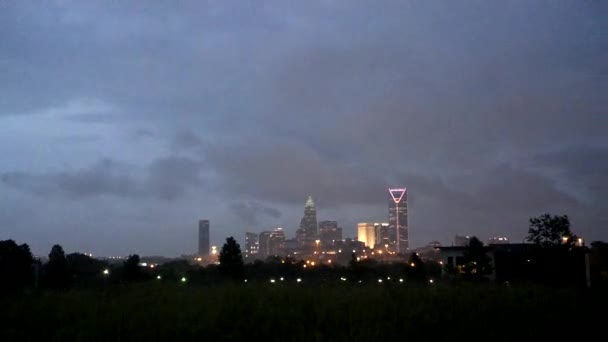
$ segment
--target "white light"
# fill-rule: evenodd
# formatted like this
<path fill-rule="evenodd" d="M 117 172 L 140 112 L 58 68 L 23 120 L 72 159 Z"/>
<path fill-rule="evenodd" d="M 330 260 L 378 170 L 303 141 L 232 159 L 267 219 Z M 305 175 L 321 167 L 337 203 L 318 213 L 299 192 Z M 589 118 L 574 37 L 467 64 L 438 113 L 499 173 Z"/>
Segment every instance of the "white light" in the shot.
<path fill-rule="evenodd" d="M 297 278 L 296 280 L 299 284 L 302 280 L 301 278 Z"/>
<path fill-rule="evenodd" d="M 246 279 L 244 279 L 244 282 L 247 283 L 249 281 Z"/>
<path fill-rule="evenodd" d="M 147 263 L 143 262 L 145 263 L 140 263 L 140 266 L 147 267 L 148 266 Z"/>
<path fill-rule="evenodd" d="M 434 282 L 433 278 L 432 280 L 431 278 L 429 281 L 430 284 L 433 284 Z"/>
<path fill-rule="evenodd" d="M 348 280 L 344 277 L 339 278 L 343 281 L 344 281 Z"/>
<path fill-rule="evenodd" d="M 378 279 L 378 282 L 381 283 L 382 283 L 383 280 L 382 279 Z"/>
<path fill-rule="evenodd" d="M 387 280 L 390 280 L 392 278 L 388 277 L 387 276 Z"/>
<path fill-rule="evenodd" d="M 157 275 L 159 276 L 155 277 L 159 280 L 163 279 L 162 278 L 161 275 Z"/>
<path fill-rule="evenodd" d="M 284 281 L 284 278 L 282 277 L 281 276 L 280 281 Z"/>
<path fill-rule="evenodd" d="M 109 270 L 108 269 L 104 269 L 103 272 L 104 275 L 108 275 L 109 274 Z"/>
<path fill-rule="evenodd" d="M 401 278 L 399 280 L 400 283 L 403 283 L 404 280 Z"/>
<path fill-rule="evenodd" d="M 182 280 L 180 281 L 185 283 L 187 281 L 186 277 L 182 277 L 181 279 Z"/>
<path fill-rule="evenodd" d="M 270 279 L 271 284 L 272 283 L 275 283 L 275 279 Z"/>

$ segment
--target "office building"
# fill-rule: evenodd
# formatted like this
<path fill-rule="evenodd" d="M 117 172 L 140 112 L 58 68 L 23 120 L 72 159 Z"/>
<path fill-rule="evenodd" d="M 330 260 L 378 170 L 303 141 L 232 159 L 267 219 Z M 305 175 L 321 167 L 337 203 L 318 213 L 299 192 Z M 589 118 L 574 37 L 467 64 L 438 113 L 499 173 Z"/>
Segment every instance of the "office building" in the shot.
<path fill-rule="evenodd" d="M 268 231 L 264 231 L 259 234 L 259 238 L 258 245 L 259 247 L 258 254 L 261 259 L 264 259 L 270 255 L 271 255 L 270 242 L 272 232 Z"/>
<path fill-rule="evenodd" d="M 258 234 L 250 232 L 246 232 L 245 247 L 245 258 L 254 258 L 258 253 L 259 249 Z"/>
<path fill-rule="evenodd" d="M 342 229 L 338 227 L 337 221 L 319 221 L 318 227 L 319 231 L 319 239 L 322 247 L 328 247 L 333 245 L 334 241 L 342 240 Z"/>
<path fill-rule="evenodd" d="M 389 193 L 388 199 L 389 205 L 389 238 L 394 246 L 394 250 L 400 253 L 406 253 L 409 247 L 408 209 L 407 202 L 407 190 L 404 188 L 394 188 L 388 189 Z"/>
<path fill-rule="evenodd" d="M 392 246 L 393 244 L 390 239 L 389 228 L 389 223 L 374 223 L 375 231 L 375 248 L 381 248 L 385 247 Z"/>
<path fill-rule="evenodd" d="M 209 220 L 200 220 L 198 230 L 198 256 L 205 256 L 209 255 L 210 251 L 210 224 Z"/>
<path fill-rule="evenodd" d="M 358 223 L 358 240 L 364 243 L 365 247 L 369 248 L 373 248 L 375 244 L 376 238 L 375 226 L 374 223 Z"/>
<path fill-rule="evenodd" d="M 285 234 L 282 228 L 277 228 L 270 234 L 269 247 L 269 255 L 277 256 L 281 256 L 285 255 Z"/>
<path fill-rule="evenodd" d="M 318 230 L 316 210 L 315 203 L 310 195 L 305 204 L 304 217 L 301 219 L 299 236 L 298 237 L 303 246 L 311 247 L 315 245 L 315 242 L 318 238 Z"/>

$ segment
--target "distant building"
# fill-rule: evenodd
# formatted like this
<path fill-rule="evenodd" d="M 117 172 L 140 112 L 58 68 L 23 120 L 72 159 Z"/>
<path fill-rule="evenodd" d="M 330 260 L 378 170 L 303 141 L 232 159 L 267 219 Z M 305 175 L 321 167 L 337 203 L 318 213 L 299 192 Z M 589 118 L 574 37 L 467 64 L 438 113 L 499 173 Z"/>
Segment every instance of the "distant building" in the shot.
<path fill-rule="evenodd" d="M 404 188 L 395 188 L 391 189 L 388 189 L 389 193 L 388 199 L 389 207 L 389 237 L 394 246 L 395 250 L 400 253 L 406 253 L 409 247 L 409 234 L 408 215 L 407 194 L 407 190 Z"/>
<path fill-rule="evenodd" d="M 495 244 L 508 244 L 510 243 L 508 238 L 504 237 L 493 237 L 489 239 L 488 240 L 488 245 Z"/>
<path fill-rule="evenodd" d="M 454 238 L 453 246 L 458 247 L 464 247 L 468 246 L 470 240 L 470 236 L 464 236 L 456 235 Z"/>
<path fill-rule="evenodd" d="M 258 234 L 250 232 L 246 232 L 245 247 L 245 258 L 253 258 L 257 255 L 259 251 L 259 247 Z"/>
<path fill-rule="evenodd" d="M 282 228 L 277 228 L 270 234 L 269 245 L 269 255 L 281 256 L 285 255 L 285 234 Z"/>
<path fill-rule="evenodd" d="M 270 241 L 272 232 L 268 231 L 264 231 L 259 234 L 259 238 L 258 242 L 259 248 L 258 254 L 261 259 L 264 259 L 270 255 L 271 255 L 271 251 L 270 247 L 271 243 Z"/>
<path fill-rule="evenodd" d="M 375 246 L 383 247 L 384 246 L 392 246 L 393 244 L 394 243 L 390 240 L 389 227 L 389 223 L 374 223 L 375 229 L 375 235 L 376 239 L 375 242 Z"/>
<path fill-rule="evenodd" d="M 364 243 L 365 247 L 373 248 L 376 243 L 376 227 L 374 223 L 358 223 L 358 240 Z"/>
<path fill-rule="evenodd" d="M 319 237 L 320 241 L 322 247 L 327 247 L 332 245 L 334 241 L 342 240 L 342 229 L 338 227 L 337 221 L 320 221 L 318 225 L 319 229 Z"/>
<path fill-rule="evenodd" d="M 307 246 L 310 247 L 315 245 L 315 242 L 318 238 L 318 227 L 316 211 L 316 207 L 314 201 L 310 195 L 305 204 L 304 216 L 302 217 L 300 225 L 299 240 L 303 246 Z"/>
<path fill-rule="evenodd" d="M 210 224 L 209 220 L 199 220 L 198 233 L 198 255 L 205 256 L 209 255 L 210 251 L 210 244 L 209 239 L 210 233 Z"/>

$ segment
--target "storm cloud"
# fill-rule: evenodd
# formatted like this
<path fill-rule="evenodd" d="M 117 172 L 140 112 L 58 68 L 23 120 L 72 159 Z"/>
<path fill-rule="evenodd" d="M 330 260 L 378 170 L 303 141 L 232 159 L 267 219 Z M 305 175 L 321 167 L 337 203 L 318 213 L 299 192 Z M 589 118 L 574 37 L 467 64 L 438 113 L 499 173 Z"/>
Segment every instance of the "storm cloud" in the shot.
<path fill-rule="evenodd" d="M 608 9 L 607 2 L 527 1 L 500 2 L 384 1 L 263 1 L 109 2 L 51 1 L 44 3 L 0 2 L 0 160 L 0 237 L 30 243 L 36 253 L 46 253 L 53 241 L 65 244 L 70 251 L 86 249 L 97 254 L 129 253 L 131 247 L 144 254 L 176 255 L 193 251 L 197 219 L 210 218 L 213 244 L 230 235 L 242 240 L 245 231 L 285 227 L 288 236 L 295 234 L 307 195 L 315 197 L 321 219 L 337 219 L 346 236 L 353 236 L 358 221 L 387 220 L 387 187 L 408 187 L 410 206 L 410 234 L 414 247 L 436 240 L 449 244 L 454 234 L 505 235 L 518 242 L 526 235 L 528 218 L 545 212 L 571 215 L 575 232 L 589 240 L 605 239 L 608 144 L 605 131 L 608 126 L 608 25 L 603 15 Z"/>

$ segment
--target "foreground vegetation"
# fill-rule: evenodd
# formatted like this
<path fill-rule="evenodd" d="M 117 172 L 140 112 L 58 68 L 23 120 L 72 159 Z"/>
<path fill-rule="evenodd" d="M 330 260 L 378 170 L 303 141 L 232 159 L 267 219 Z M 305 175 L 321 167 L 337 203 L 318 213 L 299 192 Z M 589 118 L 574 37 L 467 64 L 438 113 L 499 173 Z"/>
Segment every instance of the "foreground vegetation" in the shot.
<path fill-rule="evenodd" d="M 4 341 L 43 339 L 57 341 L 186 340 L 214 338 L 220 340 L 265 340 L 288 341 L 335 340 L 366 341 L 390 338 L 402 340 L 418 337 L 434 340 L 441 338 L 488 338 L 496 340 L 530 337 L 584 337 L 597 330 L 601 314 L 592 312 L 608 303 L 607 294 L 576 290 L 561 290 L 533 287 L 497 287 L 489 285 L 449 287 L 435 285 L 379 284 L 337 284 L 323 287 L 286 280 L 282 283 L 255 283 L 200 286 L 162 282 L 112 286 L 103 289 L 75 290 L 64 292 L 31 292 L 1 299 L 0 324 Z"/>

